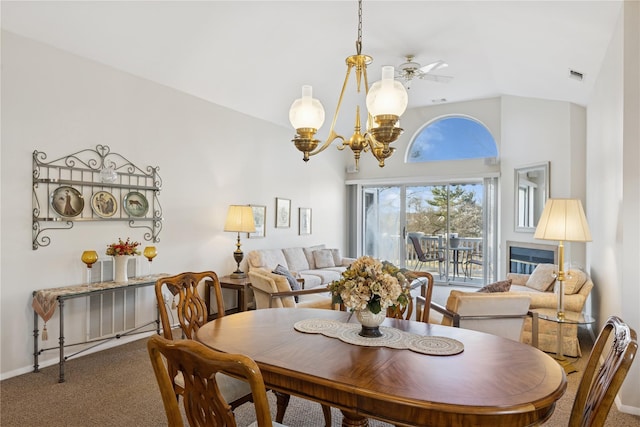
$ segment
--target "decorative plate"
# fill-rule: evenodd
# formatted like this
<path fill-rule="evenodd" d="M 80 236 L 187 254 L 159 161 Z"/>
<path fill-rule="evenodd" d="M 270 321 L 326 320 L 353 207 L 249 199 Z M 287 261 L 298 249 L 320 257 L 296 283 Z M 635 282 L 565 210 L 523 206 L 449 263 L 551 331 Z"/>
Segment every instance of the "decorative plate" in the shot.
<path fill-rule="evenodd" d="M 84 200 L 82 194 L 74 188 L 69 186 L 60 186 L 50 194 L 50 202 L 51 206 L 56 213 L 63 217 L 71 218 L 79 215 L 84 210 Z"/>
<path fill-rule="evenodd" d="M 126 213 L 130 216 L 135 217 L 144 217 L 148 211 L 149 206 L 148 202 L 146 198 L 142 193 L 136 192 L 129 192 L 124 196 L 123 201 L 123 208 Z"/>
<path fill-rule="evenodd" d="M 91 200 L 91 206 L 95 214 L 103 218 L 107 218 L 111 217 L 116 213 L 117 209 L 117 202 L 114 196 L 110 193 L 106 191 L 99 191 L 94 193 Z"/>

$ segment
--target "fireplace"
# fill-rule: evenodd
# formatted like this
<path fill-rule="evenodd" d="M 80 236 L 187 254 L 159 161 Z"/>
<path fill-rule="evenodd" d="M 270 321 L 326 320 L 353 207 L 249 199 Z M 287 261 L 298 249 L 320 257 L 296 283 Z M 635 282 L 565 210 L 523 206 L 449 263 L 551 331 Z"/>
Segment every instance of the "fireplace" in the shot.
<path fill-rule="evenodd" d="M 512 272 L 514 273 L 529 274 L 534 270 L 537 265 L 542 263 L 557 264 L 558 250 L 557 245 L 542 244 L 507 241 L 507 264 L 506 262 L 507 273 Z"/>

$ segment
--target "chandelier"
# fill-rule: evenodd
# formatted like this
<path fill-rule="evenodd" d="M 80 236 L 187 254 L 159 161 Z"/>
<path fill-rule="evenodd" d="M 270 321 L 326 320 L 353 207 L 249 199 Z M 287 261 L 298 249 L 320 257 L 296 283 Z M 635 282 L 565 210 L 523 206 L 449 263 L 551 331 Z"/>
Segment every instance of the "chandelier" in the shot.
<path fill-rule="evenodd" d="M 302 87 L 302 97 L 294 101 L 289 112 L 289 119 L 296 132 L 293 141 L 297 149 L 303 152 L 303 160 L 307 162 L 310 156 L 320 153 L 337 139 L 343 142 L 337 147 L 340 151 L 347 147 L 353 151 L 356 169 L 358 171 L 361 152 L 370 151 L 377 160 L 380 167 L 384 167 L 385 160 L 393 154 L 394 148 L 389 145 L 397 140 L 403 130 L 398 125 L 399 118 L 405 111 L 408 100 L 407 92 L 401 83 L 394 80 L 394 68 L 390 66 L 382 66 L 382 80 L 373 84 L 369 90 L 367 74 L 367 66 L 373 61 L 372 57 L 361 53 L 362 41 L 362 0 L 358 0 L 358 29 L 356 45 L 356 54 L 346 58 L 347 71 L 327 138 L 318 149 L 321 140 L 315 139 L 315 134 L 324 122 L 325 115 L 323 107 L 319 100 L 312 98 L 312 87 L 307 85 Z M 353 134 L 348 140 L 336 133 L 334 129 L 352 69 L 355 69 L 356 87 L 360 94 L 363 80 L 366 97 L 367 117 L 365 133 L 361 133 L 360 105 L 356 106 L 356 114 Z"/>

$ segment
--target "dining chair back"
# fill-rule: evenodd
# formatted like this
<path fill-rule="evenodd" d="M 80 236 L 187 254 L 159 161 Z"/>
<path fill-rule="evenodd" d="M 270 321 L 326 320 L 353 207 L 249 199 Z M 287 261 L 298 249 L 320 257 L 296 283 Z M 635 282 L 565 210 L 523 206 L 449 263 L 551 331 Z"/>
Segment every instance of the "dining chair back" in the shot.
<path fill-rule="evenodd" d="M 420 283 L 420 294 L 416 296 L 416 320 L 426 323 L 429 323 L 430 309 L 434 283 L 434 279 L 432 274 L 428 272 L 414 271 L 413 273 L 417 278 Z"/>
<path fill-rule="evenodd" d="M 171 340 L 155 335 L 148 340 L 147 347 L 166 413 L 169 427 L 183 427 L 184 423 L 179 404 L 175 397 L 172 382 L 166 369 L 163 358 L 181 372 L 185 379 L 183 407 L 189 426 L 237 426 L 231 406 L 221 392 L 218 381 L 221 375 L 238 377 L 247 382 L 250 388 L 256 414 L 256 425 L 260 427 L 270 427 L 278 424 L 272 422 L 264 382 L 260 369 L 252 359 L 244 355 L 217 352 L 194 340 Z"/>
<path fill-rule="evenodd" d="M 409 288 L 410 292 L 419 287 L 421 292 L 414 297 L 409 298 L 408 304 L 400 306 L 389 307 L 387 310 L 387 317 L 410 320 L 413 313 L 414 304 L 416 307 L 416 320 L 421 321 L 428 322 L 429 313 L 431 297 L 433 289 L 434 280 L 432 274 L 428 272 L 411 270 L 406 272 L 405 275 L 410 281 Z M 416 303 L 412 302 L 415 298 Z"/>
<path fill-rule="evenodd" d="M 178 300 L 175 309 L 182 336 L 188 339 L 194 339 L 198 330 L 207 322 L 208 314 L 208 309 L 204 299 L 199 294 L 198 287 L 206 281 L 211 281 L 210 291 L 214 290 L 218 317 L 225 316 L 225 311 L 221 286 L 217 274 L 211 270 L 203 272 L 186 272 L 171 276 L 159 278 L 156 282 L 155 289 L 158 311 L 161 322 L 164 339 L 173 340 L 172 326 L 169 319 L 169 312 L 164 298 L 163 289 L 167 289 Z M 219 380 L 219 386 L 226 399 L 230 402 L 233 408 L 251 400 L 250 390 L 246 383 L 231 377 L 226 376 Z M 175 365 L 169 362 L 166 367 L 169 376 L 172 380 L 175 396 L 184 395 L 185 380 Z"/>
<path fill-rule="evenodd" d="M 638 348 L 637 336 L 636 331 L 632 329 L 619 318 L 615 316 L 610 316 L 597 338 L 578 388 L 570 416 L 569 427 L 594 427 L 603 426 L 611 407 L 632 363 Z M 601 365 L 600 359 L 604 360 Z"/>

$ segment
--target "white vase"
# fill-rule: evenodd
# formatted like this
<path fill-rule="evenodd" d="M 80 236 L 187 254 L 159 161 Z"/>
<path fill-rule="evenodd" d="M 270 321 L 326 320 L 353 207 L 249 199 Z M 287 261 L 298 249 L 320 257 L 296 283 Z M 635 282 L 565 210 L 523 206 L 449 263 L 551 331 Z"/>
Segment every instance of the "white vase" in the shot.
<path fill-rule="evenodd" d="M 382 310 L 376 314 L 372 313 L 368 308 L 363 310 L 356 310 L 356 316 L 358 320 L 362 325 L 362 329 L 359 334 L 360 336 L 367 337 L 378 337 L 383 336 L 379 329 L 380 324 L 385 320 L 386 316 L 386 310 Z"/>
<path fill-rule="evenodd" d="M 113 256 L 114 262 L 114 282 L 127 282 L 128 280 L 127 274 L 128 266 L 128 261 L 131 256 L 122 255 Z"/>

